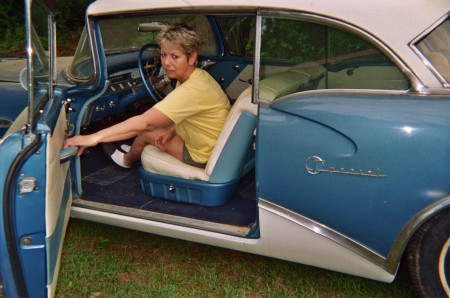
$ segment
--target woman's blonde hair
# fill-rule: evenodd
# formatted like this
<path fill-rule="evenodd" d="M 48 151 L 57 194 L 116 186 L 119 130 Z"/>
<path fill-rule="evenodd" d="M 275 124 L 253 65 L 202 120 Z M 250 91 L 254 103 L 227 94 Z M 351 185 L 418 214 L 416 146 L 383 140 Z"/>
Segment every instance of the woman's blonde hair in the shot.
<path fill-rule="evenodd" d="M 173 24 L 167 26 L 160 31 L 157 37 L 157 40 L 160 46 L 166 45 L 175 47 L 179 49 L 183 52 L 189 57 L 195 52 L 198 52 L 200 45 L 199 38 L 193 26 L 185 23 L 179 23 Z"/>

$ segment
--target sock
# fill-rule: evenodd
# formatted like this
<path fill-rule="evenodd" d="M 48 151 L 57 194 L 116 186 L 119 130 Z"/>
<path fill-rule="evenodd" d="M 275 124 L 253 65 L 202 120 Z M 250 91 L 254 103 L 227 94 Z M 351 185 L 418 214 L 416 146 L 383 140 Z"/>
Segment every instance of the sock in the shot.
<path fill-rule="evenodd" d="M 130 167 L 125 165 L 124 162 L 124 153 L 120 152 L 119 150 L 115 150 L 113 154 L 111 155 L 111 159 L 118 165 L 124 168 L 130 168 Z"/>
<path fill-rule="evenodd" d="M 131 147 L 130 145 L 125 144 L 121 144 L 120 147 L 124 152 L 128 153 L 130 151 Z"/>

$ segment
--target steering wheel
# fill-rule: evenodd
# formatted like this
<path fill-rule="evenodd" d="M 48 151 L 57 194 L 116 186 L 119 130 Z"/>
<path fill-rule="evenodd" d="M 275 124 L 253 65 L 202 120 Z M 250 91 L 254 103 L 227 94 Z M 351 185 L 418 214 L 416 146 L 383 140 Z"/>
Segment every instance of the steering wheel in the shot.
<path fill-rule="evenodd" d="M 152 43 L 148 43 L 141 48 L 139 52 L 138 61 L 138 66 L 141 77 L 144 84 L 147 90 L 151 97 L 156 103 L 162 100 L 167 95 L 163 90 L 172 82 L 165 74 L 161 72 L 162 69 L 160 57 L 160 49 L 159 45 Z M 146 54 L 144 58 L 144 53 L 153 51 L 150 56 Z"/>

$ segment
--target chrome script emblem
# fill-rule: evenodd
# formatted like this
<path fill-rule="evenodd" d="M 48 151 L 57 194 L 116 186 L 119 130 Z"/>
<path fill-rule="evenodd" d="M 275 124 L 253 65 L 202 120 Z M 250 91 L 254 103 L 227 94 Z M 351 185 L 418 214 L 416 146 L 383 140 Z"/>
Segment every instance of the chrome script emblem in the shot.
<path fill-rule="evenodd" d="M 347 170 L 343 168 L 336 169 L 335 167 L 331 166 L 327 168 L 325 165 L 326 161 L 321 158 L 317 156 L 311 156 L 306 159 L 305 166 L 308 173 L 312 175 L 317 175 L 322 173 L 335 174 L 341 174 L 366 177 L 383 178 L 387 177 L 387 174 L 382 174 L 379 168 L 375 171 L 370 170 L 366 171 L 362 170 L 356 171 L 352 168 Z"/>

